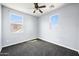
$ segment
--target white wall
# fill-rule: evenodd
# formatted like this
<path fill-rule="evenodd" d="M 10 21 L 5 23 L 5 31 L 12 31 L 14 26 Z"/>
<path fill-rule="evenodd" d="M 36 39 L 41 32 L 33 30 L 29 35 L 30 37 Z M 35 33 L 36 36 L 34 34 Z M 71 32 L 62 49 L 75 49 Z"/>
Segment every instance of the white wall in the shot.
<path fill-rule="evenodd" d="M 37 35 L 36 28 L 37 26 L 36 25 L 37 21 L 36 20 L 38 19 L 33 16 L 19 12 L 5 7 L 3 7 L 3 15 L 2 28 L 3 26 L 2 30 L 3 28 L 2 34 L 3 38 L 2 36 L 2 46 L 4 47 L 15 44 L 19 43 L 30 40 L 34 38 L 36 38 L 36 33 Z M 23 26 L 24 24 L 23 28 L 23 32 L 21 33 L 12 33 L 10 30 L 10 19 L 9 14 L 11 13 L 15 13 L 19 15 L 23 16 Z"/>
<path fill-rule="evenodd" d="M 77 19 L 77 29 L 78 33 L 77 31 L 78 36 L 77 45 L 78 53 L 79 51 L 79 19 Z"/>
<path fill-rule="evenodd" d="M 77 31 L 77 26 L 79 18 L 79 4 L 70 4 L 68 5 L 67 5 L 63 7 L 53 11 L 48 14 L 41 16 L 39 19 L 40 26 L 39 35 L 40 38 L 50 42 L 53 43 L 63 46 L 69 48 L 76 50 L 79 50 L 79 40 L 77 34 L 78 36 Z M 58 15 L 59 17 L 58 21 L 58 25 L 57 30 L 53 31 L 51 28 L 50 23 L 50 17 L 53 15 Z M 77 44 L 78 42 L 78 46 Z"/>
<path fill-rule="evenodd" d="M 37 37 L 42 38 L 42 39 L 50 42 L 53 43 L 69 48 L 76 50 L 79 50 L 79 36 L 78 38 L 79 34 L 79 29 L 78 31 L 79 27 L 79 22 L 78 24 L 79 20 L 79 4 L 71 4 L 66 6 L 53 11 L 48 14 L 42 16 L 38 18 L 36 17 L 34 17 L 30 15 L 19 12 L 5 7 L 1 8 L 3 9 L 2 12 L 3 10 L 2 14 L 3 12 L 2 28 L 3 29 L 2 32 L 2 46 L 4 47 L 15 44 L 30 40 L 30 39 L 37 38 Z M 9 14 L 10 12 L 18 14 L 23 16 L 24 22 L 24 28 L 23 26 L 24 31 L 21 33 L 11 33 L 10 31 Z M 50 24 L 50 17 L 53 15 L 59 15 L 59 18 L 58 27 L 56 28 L 59 28 L 55 31 L 52 30 Z"/>
<path fill-rule="evenodd" d="M 1 19 L 2 21 L 1 16 L 1 3 L 0 6 L 0 52 L 2 48 L 1 45 Z"/>

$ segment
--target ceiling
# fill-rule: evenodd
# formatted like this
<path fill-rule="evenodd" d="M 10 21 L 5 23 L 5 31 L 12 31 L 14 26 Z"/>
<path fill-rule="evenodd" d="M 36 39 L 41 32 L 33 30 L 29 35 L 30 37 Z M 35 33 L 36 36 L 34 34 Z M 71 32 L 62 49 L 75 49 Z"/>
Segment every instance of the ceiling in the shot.
<path fill-rule="evenodd" d="M 6 6 L 6 7 L 14 9 L 28 14 L 36 16 L 40 16 L 51 11 L 61 7 L 65 5 L 64 3 L 38 3 L 39 6 L 46 5 L 46 8 L 42 8 L 40 9 L 44 12 L 42 13 L 40 13 L 37 9 L 36 13 L 33 13 L 33 12 L 35 8 L 34 9 L 34 4 L 32 3 L 3 3 L 2 5 Z M 54 7 L 51 6 L 54 5 Z"/>

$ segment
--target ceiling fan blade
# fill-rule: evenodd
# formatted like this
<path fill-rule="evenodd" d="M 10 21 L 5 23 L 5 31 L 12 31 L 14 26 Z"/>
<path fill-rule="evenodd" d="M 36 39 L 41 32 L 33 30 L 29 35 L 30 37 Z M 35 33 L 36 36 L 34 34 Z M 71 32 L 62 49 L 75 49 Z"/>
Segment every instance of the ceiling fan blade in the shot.
<path fill-rule="evenodd" d="M 47 6 L 43 5 L 45 6 L 39 6 L 39 8 L 45 8 Z"/>
<path fill-rule="evenodd" d="M 43 13 L 44 12 L 39 9 L 39 12 Z"/>
<path fill-rule="evenodd" d="M 37 11 L 35 10 L 32 12 L 35 13 Z"/>

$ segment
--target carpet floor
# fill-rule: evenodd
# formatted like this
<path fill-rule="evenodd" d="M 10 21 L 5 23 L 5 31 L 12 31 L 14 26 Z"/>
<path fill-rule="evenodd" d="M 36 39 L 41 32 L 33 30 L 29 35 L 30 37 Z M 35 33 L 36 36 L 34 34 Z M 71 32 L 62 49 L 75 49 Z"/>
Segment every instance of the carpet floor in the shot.
<path fill-rule="evenodd" d="M 68 49 L 64 47 L 62 47 L 58 45 L 47 42 L 39 39 L 35 39 L 25 42 L 14 45 L 3 48 L 0 54 L 0 56 L 79 56 L 78 52 Z"/>

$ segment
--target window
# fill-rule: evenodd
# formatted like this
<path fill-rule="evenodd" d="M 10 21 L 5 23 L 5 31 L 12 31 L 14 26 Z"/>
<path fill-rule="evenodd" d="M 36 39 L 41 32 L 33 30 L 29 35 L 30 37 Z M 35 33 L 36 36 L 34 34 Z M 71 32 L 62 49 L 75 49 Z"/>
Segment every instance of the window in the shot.
<path fill-rule="evenodd" d="M 55 15 L 51 16 L 51 26 L 53 30 L 56 30 L 56 28 L 58 24 L 58 17 L 59 19 L 58 15 Z"/>
<path fill-rule="evenodd" d="M 21 23 L 22 24 L 23 23 L 23 19 L 22 18 L 24 17 L 14 14 L 10 14 L 10 17 L 11 23 Z"/>
<path fill-rule="evenodd" d="M 56 26 L 58 22 L 58 15 L 55 15 L 51 17 L 51 21 L 53 26 Z"/>
<path fill-rule="evenodd" d="M 11 13 L 10 16 L 10 28 L 11 32 L 22 32 L 23 26 L 23 17 L 16 14 Z"/>

